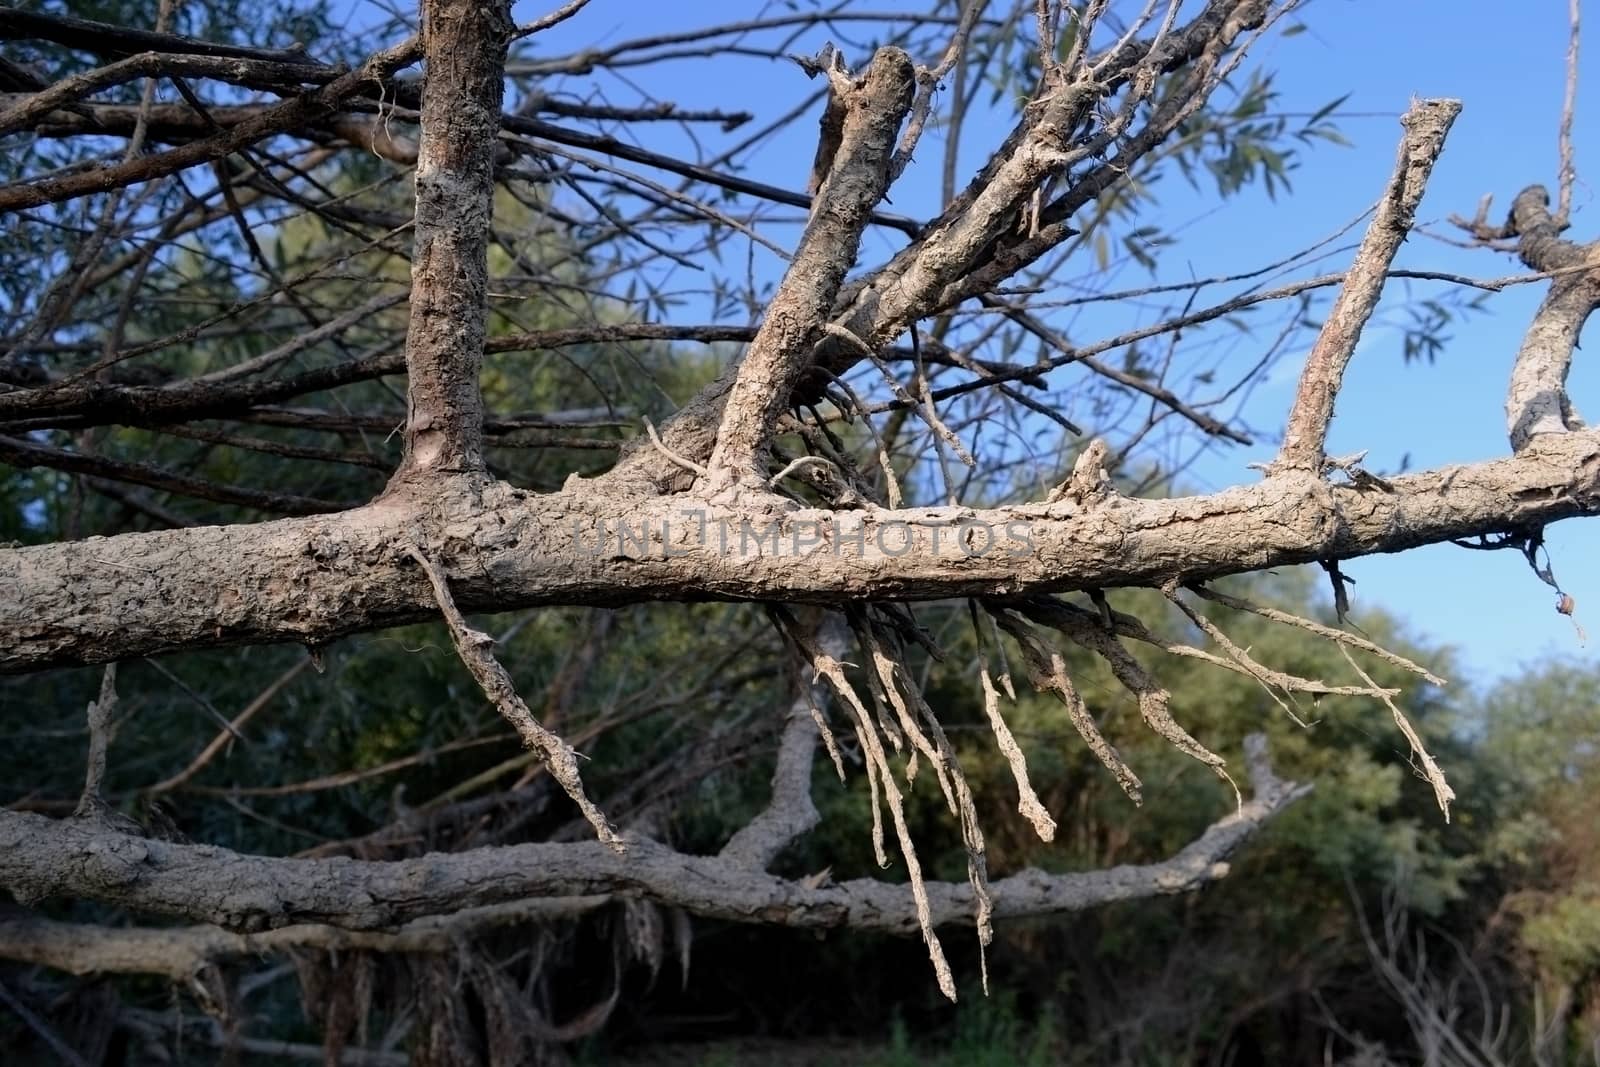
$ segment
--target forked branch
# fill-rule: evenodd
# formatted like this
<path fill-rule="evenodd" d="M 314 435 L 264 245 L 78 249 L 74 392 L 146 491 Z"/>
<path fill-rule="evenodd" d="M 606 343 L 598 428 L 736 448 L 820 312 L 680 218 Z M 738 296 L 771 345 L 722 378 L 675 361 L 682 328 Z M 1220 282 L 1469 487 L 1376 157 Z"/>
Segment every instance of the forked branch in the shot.
<path fill-rule="evenodd" d="M 916 81 L 911 61 L 902 49 L 886 47 L 877 51 L 866 74 L 858 80 L 831 66 L 826 72 L 831 84 L 830 110 L 838 109 L 838 147 L 820 157 L 821 183 L 814 200 L 811 220 L 757 334 L 739 366 L 710 457 L 711 490 L 737 482 L 764 484 L 759 468 L 778 416 L 787 405 L 797 379 L 810 365 L 846 273 L 856 262 L 862 232 L 888 185 L 895 138 L 912 101 Z"/>

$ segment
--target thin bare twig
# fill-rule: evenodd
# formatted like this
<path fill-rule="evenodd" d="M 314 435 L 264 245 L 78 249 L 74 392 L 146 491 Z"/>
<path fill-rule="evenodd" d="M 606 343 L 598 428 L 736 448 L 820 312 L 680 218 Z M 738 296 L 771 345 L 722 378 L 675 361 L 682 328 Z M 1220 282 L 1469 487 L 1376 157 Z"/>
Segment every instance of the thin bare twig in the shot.
<path fill-rule="evenodd" d="M 920 65 L 916 70 L 917 92 L 905 130 L 890 162 L 889 173 L 890 184 L 897 180 L 910 162 L 931 111 L 933 97 L 944 77 L 953 69 L 965 50 L 967 40 L 980 12 L 985 5 L 986 0 L 958 0 L 959 21 L 938 64 L 931 68 Z"/>
<path fill-rule="evenodd" d="M 514 727 L 525 744 L 541 756 L 553 777 L 576 804 L 596 831 L 598 838 L 620 854 L 626 851 L 625 844 L 600 810 L 588 799 L 582 785 L 574 752 L 562 739 L 544 728 L 535 718 L 517 692 L 510 675 L 488 650 L 494 640 L 489 635 L 469 627 L 450 594 L 446 577 L 437 565 L 415 544 L 405 544 L 402 549 L 421 566 L 429 581 L 459 657 L 503 717 Z"/>
<path fill-rule="evenodd" d="M 1558 227 L 1564 228 L 1569 224 L 1573 189 L 1576 177 L 1572 139 L 1572 131 L 1575 115 L 1579 74 L 1580 30 L 1580 14 L 1581 0 L 1569 0 L 1569 15 L 1570 33 L 1566 59 L 1566 74 L 1563 104 L 1558 136 L 1559 171 L 1558 184 L 1558 202 L 1555 216 Z"/>
<path fill-rule="evenodd" d="M 574 16 L 586 6 L 589 0 L 570 0 L 555 10 L 517 28 L 513 39 L 520 39 L 546 30 Z"/>
<path fill-rule="evenodd" d="M 1237 784 L 1225 769 L 1225 760 L 1195 739 L 1170 713 L 1170 695 L 1127 650 L 1109 629 L 1085 627 L 1070 635 L 1073 640 L 1105 661 L 1121 685 L 1135 696 L 1143 719 L 1148 727 L 1182 753 L 1209 767 L 1234 790 L 1237 807 L 1242 810 L 1243 796 Z"/>
<path fill-rule="evenodd" d="M 1397 726 L 1406 738 L 1420 766 L 1420 773 L 1433 789 L 1436 800 L 1447 823 L 1449 820 L 1449 805 L 1456 795 L 1438 764 L 1426 749 L 1420 736 L 1405 715 L 1387 695 L 1380 697 L 1390 710 Z M 1376 684 L 1365 670 L 1361 668 L 1347 648 L 1340 645 L 1340 650 L 1348 662 L 1364 682 L 1376 689 Z"/>
<path fill-rule="evenodd" d="M 0 1001 L 43 1041 L 67 1067 L 89 1067 L 88 1062 L 50 1026 L 15 995 L 4 983 L 0 983 Z"/>
<path fill-rule="evenodd" d="M 1229 608 L 1254 614 L 1272 621 L 1290 625 L 1327 640 L 1360 649 L 1404 670 L 1418 675 L 1431 684 L 1442 687 L 1448 684 L 1447 680 L 1434 674 L 1422 666 L 1367 639 L 1343 630 L 1327 626 L 1310 619 L 1221 592 L 1207 586 L 1197 585 L 1189 587 L 1196 595 Z"/>
<path fill-rule="evenodd" d="M 709 472 L 706 467 L 690 460 L 669 448 L 660 438 L 651 420 L 647 417 L 642 420 L 653 446 L 670 460 L 682 468 L 702 477 L 707 476 Z"/>

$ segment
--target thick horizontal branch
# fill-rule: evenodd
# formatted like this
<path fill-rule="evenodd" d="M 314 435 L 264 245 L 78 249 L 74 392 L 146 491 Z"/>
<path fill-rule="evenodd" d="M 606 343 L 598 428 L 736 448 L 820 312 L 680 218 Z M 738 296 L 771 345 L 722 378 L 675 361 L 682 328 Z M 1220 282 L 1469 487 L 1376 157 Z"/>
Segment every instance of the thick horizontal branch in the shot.
<path fill-rule="evenodd" d="M 354 931 L 321 924 L 296 924 L 254 934 L 236 933 L 211 925 L 172 928 L 110 927 L 58 921 L 30 915 L 0 915 L 0 958 L 43 965 L 76 974 L 158 974 L 185 983 L 205 967 L 232 957 L 256 956 L 298 948 L 392 952 L 446 951 L 466 936 L 497 926 L 574 919 L 607 903 L 607 897 L 556 897 L 512 901 L 417 919 L 391 932 Z"/>
<path fill-rule="evenodd" d="M 0 136 L 32 126 L 58 109 L 71 105 L 95 92 L 132 81 L 140 77 L 177 76 L 206 77 L 250 88 L 280 90 L 297 90 L 306 82 L 306 67 L 293 64 L 271 63 L 241 59 L 143 53 L 63 80 L 42 91 L 22 97 L 11 97 L 5 110 L 0 113 Z"/>
<path fill-rule="evenodd" d="M 528 844 L 392 861 L 284 859 L 245 855 L 217 847 L 184 845 L 122 834 L 86 820 L 53 820 L 30 813 L 0 812 L 0 884 L 26 903 L 57 895 L 88 898 L 144 912 L 212 923 L 237 931 L 256 932 L 311 922 L 353 930 L 383 930 L 421 919 L 519 899 L 620 893 L 643 897 L 708 918 L 812 928 L 842 927 L 908 934 L 919 928 L 909 887 L 870 879 L 820 886 L 780 878 L 716 857 L 688 856 L 647 840 L 631 842 L 624 856 L 597 842 Z M 1030 869 L 990 884 L 995 918 L 1018 918 L 1084 910 L 1122 901 L 1191 891 L 1227 873 L 1226 859 L 1257 829 L 1308 789 L 1259 774 L 1257 794 L 1166 861 L 1054 876 Z M 934 923 L 972 921 L 971 887 L 965 883 L 932 883 L 927 886 Z"/>
<path fill-rule="evenodd" d="M 159 531 L 0 551 L 0 672 L 15 673 L 201 647 L 283 641 L 322 643 L 343 635 L 437 616 L 432 590 L 403 547 L 417 541 L 445 566 L 457 604 L 466 612 L 552 604 L 613 605 L 647 600 L 776 600 L 830 604 L 871 599 L 929 600 L 1188 582 L 1302 562 L 1345 559 L 1600 513 L 1600 430 L 1538 437 L 1518 456 L 1395 478 L 1386 490 L 1331 484 L 1296 471 L 1207 496 L 1150 500 L 1111 498 L 1084 505 L 1066 501 L 977 510 L 957 507 L 849 512 L 716 505 L 688 496 L 644 498 L 618 492 L 603 481 L 574 479 L 560 492 L 539 496 L 499 484 L 474 494 L 463 487 L 420 505 L 390 498 L 349 512 L 251 525 Z"/>

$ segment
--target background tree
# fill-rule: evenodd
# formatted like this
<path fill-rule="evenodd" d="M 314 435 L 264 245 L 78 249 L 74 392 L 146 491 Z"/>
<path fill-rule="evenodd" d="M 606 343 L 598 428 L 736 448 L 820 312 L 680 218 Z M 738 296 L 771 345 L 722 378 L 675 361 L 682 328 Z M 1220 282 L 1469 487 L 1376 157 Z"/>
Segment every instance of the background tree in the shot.
<path fill-rule="evenodd" d="M 787 930 L 850 932 L 820 959 L 854 977 L 887 935 L 917 934 L 933 971 L 885 967 L 851 992 L 854 1033 L 938 990 L 1001 982 L 1037 1042 L 1059 1033 L 1088 1062 L 1241 1057 L 1288 1063 L 1426 1035 L 1398 943 L 1350 920 L 1404 867 L 1402 913 L 1449 921 L 1480 864 L 1523 872 L 1496 912 L 1528 920 L 1511 953 L 1555 1006 L 1519 1032 L 1540 1056 L 1566 1055 L 1591 994 L 1585 889 L 1539 827 L 1570 795 L 1488 765 L 1476 793 L 1440 771 L 1473 751 L 1442 694 L 1438 651 L 1412 648 L 1381 618 L 1348 626 L 1342 560 L 1450 540 L 1521 550 L 1555 586 L 1539 548 L 1546 523 L 1595 512 L 1600 440 L 1573 418 L 1563 385 L 1578 331 L 1596 302 L 1590 246 L 1569 243 L 1570 150 L 1552 215 L 1542 188 L 1519 194 L 1505 226 L 1463 221 L 1470 241 L 1514 249 L 1550 292 L 1518 358 L 1508 397 L 1509 456 L 1446 470 L 1382 476 L 1323 450 L 1342 375 L 1381 291 L 1392 267 L 1459 104 L 1424 100 L 1407 111 L 1396 168 L 1346 272 L 1310 276 L 1317 248 L 1277 265 L 1290 282 L 1165 277 L 1149 208 L 1162 180 L 1280 190 L 1308 145 L 1339 140 L 1330 106 L 1296 120 L 1273 114 L 1273 77 L 1246 64 L 1251 44 L 1296 26 L 1294 2 L 947 4 L 895 15 L 796 7 L 732 23 L 554 53 L 542 43 L 566 21 L 594 16 L 582 0 L 545 12 L 426 0 L 419 21 L 369 14 L 342 28 L 318 5 L 191 4 L 0 7 L 5 254 L 0 260 L 0 524 L 0 638 L 12 787 L 0 818 L 0 879 L 22 908 L 0 919 L 0 957 L 73 973 L 159 977 L 63 986 L 22 968 L 0 981 L 18 1041 L 69 1061 L 146 1056 L 198 1039 L 243 1053 L 431 1063 L 532 1061 L 612 1026 L 608 1041 L 649 1034 L 651 1011 L 741 984 L 693 978 L 711 942 L 716 975 L 756 973 Z M 612 97 L 634 67 L 753 54 L 794 59 L 795 107 L 771 116 Z M 1301 339 L 1313 340 L 1277 458 L 1257 481 L 1204 496 L 1173 496 L 1197 448 L 1252 438 L 1237 402 Z M 751 151 L 793 127 L 817 144 L 812 171 L 779 188 L 743 176 Z M 1197 889 L 1315 780 L 1319 790 L 1284 815 L 1224 893 L 1132 911 L 1130 902 Z M 1299 905 L 1253 909 L 1255 944 L 1219 932 L 1221 914 L 1269 876 Z M 1423 304 L 1407 352 L 1427 355 L 1475 295 Z M 1316 561 L 1333 582 L 1326 611 L 1303 583 L 1243 576 Z M 1337 990 L 1376 963 L 1407 1012 Z M 1100 335 L 1084 307 L 1162 307 L 1162 314 Z M 1210 998 L 1196 995 L 1155 944 L 1208 961 Z M 1149 286 L 1113 292 L 1093 279 L 1123 258 L 1151 272 Z M 1021 923 L 1101 906 L 1116 909 L 1072 928 Z M 1457 805 L 1508 851 L 1442 821 Z M 1521 722 L 1576 703 L 1535 694 Z M 984 953 L 999 920 L 1018 921 L 1002 952 Z M 1028 971 L 1072 959 L 1065 986 Z M 1322 915 L 1324 942 L 1306 949 L 1306 916 Z"/>

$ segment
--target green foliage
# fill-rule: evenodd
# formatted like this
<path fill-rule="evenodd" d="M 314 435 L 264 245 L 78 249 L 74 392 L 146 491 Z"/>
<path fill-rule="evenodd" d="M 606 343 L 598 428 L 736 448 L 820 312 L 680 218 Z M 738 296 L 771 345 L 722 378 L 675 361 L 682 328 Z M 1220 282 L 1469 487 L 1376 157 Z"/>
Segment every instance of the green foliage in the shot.
<path fill-rule="evenodd" d="M 904 1020 L 897 1016 L 892 1022 L 887 1047 L 860 1060 L 860 1067 L 1051 1067 L 1061 1063 L 1065 1051 L 1060 1042 L 1055 1012 L 1051 1011 L 1038 1018 L 1026 1018 L 1018 1008 L 1016 996 L 1010 991 L 996 991 L 992 996 L 965 999 L 956 1010 L 948 1035 L 933 1045 L 914 1043 Z"/>

